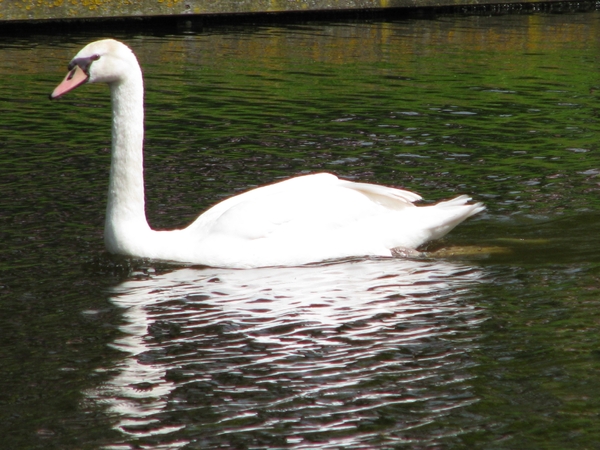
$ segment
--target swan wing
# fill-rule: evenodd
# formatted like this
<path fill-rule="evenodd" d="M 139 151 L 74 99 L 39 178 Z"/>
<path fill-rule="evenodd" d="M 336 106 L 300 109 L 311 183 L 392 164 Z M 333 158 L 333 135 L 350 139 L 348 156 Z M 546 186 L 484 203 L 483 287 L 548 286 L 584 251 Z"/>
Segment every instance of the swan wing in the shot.
<path fill-rule="evenodd" d="M 342 180 L 330 173 L 319 173 L 292 178 L 287 180 L 251 190 L 223 201 L 202 214 L 189 228 L 210 233 L 227 233 L 250 239 L 266 238 L 283 227 L 290 227 L 295 223 L 305 230 L 314 228 L 326 232 L 329 227 L 340 227 L 344 223 L 353 222 L 381 210 L 400 210 L 414 207 L 413 202 L 420 200 L 420 196 L 409 191 L 377 185 Z"/>
<path fill-rule="evenodd" d="M 201 260 L 210 265 L 238 267 L 254 267 L 263 265 L 294 265 L 328 259 L 367 255 L 390 256 L 390 249 L 393 245 L 388 236 L 401 234 L 394 223 L 393 217 L 421 209 L 414 206 L 413 202 L 420 199 L 418 195 L 404 190 L 342 180 L 328 173 L 321 173 L 297 177 L 270 185 L 254 189 L 221 202 L 210 209 L 183 231 L 198 257 L 188 258 Z"/>
<path fill-rule="evenodd" d="M 340 186 L 357 191 L 364 195 L 373 202 L 393 210 L 401 210 L 407 207 L 414 207 L 413 202 L 422 200 L 421 196 L 415 193 L 409 191 L 378 185 L 340 180 L 338 179 Z"/>

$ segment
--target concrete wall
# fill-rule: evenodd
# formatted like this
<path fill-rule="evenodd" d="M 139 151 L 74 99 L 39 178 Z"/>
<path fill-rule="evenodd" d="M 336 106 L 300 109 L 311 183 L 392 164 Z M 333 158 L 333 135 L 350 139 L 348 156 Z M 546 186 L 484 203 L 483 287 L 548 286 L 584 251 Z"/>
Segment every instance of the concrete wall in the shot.
<path fill-rule="evenodd" d="M 434 7 L 446 7 L 451 6 L 520 3 L 534 3 L 535 0 L 371 0 L 0 0 L 0 21 L 37 21 L 75 19 L 115 18 L 190 15 L 238 14 L 295 12 L 397 8 Z"/>

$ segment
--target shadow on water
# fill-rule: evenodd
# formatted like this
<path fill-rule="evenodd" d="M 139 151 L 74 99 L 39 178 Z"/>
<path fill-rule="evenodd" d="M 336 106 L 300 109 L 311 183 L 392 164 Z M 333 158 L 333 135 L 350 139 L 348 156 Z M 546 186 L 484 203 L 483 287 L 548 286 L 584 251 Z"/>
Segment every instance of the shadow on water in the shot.
<path fill-rule="evenodd" d="M 551 265 L 579 265 L 583 263 L 588 265 L 600 262 L 600 256 L 597 250 L 600 245 L 600 214 L 593 212 L 582 212 L 556 218 L 519 216 L 509 217 L 487 217 L 483 220 L 467 224 L 453 236 L 451 248 L 444 248 L 443 243 L 433 243 L 431 250 L 436 250 L 435 245 L 442 245 L 441 250 L 429 254 L 434 257 L 448 258 L 452 260 L 467 260 L 476 261 L 485 266 L 509 265 L 523 267 L 539 267 Z M 477 245 L 471 246 L 473 237 L 476 237 Z"/>
<path fill-rule="evenodd" d="M 477 345 L 478 326 L 486 317 L 485 311 L 469 301 L 471 287 L 482 280 L 482 270 L 458 263 L 398 260 L 373 260 L 295 268 L 267 268 L 248 271 L 186 268 L 158 274 L 151 270 L 117 286 L 111 301 L 122 309 L 126 322 L 121 328 L 123 335 L 111 345 L 124 352 L 124 357 L 102 371 L 112 374 L 108 382 L 86 392 L 87 399 L 108 407 L 126 443 L 195 448 L 284 446 L 288 448 L 364 448 L 370 444 L 389 445 L 404 443 L 433 444 L 445 436 L 460 433 L 460 429 L 445 428 L 440 425 L 446 415 L 478 400 L 470 385 L 468 368 L 474 364 L 468 353 Z"/>

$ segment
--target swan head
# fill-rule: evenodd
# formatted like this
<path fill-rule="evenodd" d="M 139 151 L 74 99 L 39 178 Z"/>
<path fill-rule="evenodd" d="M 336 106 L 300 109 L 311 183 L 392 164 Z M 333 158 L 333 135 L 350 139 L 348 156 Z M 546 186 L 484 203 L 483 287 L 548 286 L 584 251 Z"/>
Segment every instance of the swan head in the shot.
<path fill-rule="evenodd" d="M 141 70 L 135 56 L 130 48 L 121 42 L 111 39 L 105 39 L 90 43 L 81 50 L 71 61 L 68 67 L 69 71 L 64 79 L 55 89 L 50 96 L 50 99 L 56 99 L 85 83 L 118 83 L 132 76 L 141 76 Z"/>

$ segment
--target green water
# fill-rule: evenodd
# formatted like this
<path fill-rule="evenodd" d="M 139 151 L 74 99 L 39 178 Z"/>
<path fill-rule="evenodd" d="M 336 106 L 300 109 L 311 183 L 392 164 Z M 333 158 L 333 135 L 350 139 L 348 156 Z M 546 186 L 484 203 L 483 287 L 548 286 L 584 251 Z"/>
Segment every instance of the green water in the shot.
<path fill-rule="evenodd" d="M 0 428 L 5 448 L 486 448 L 597 448 L 600 444 L 600 357 L 599 158 L 598 136 L 600 13 L 481 16 L 211 27 L 198 32 L 113 34 L 133 47 L 144 69 L 146 88 L 146 191 L 148 220 L 155 229 L 182 226 L 218 200 L 255 186 L 300 173 L 331 171 L 343 177 L 411 189 L 431 202 L 465 193 L 486 204 L 487 211 L 454 230 L 437 248 L 459 248 L 455 255 L 412 261 L 352 261 L 306 268 L 241 271 L 172 267 L 147 261 L 112 258 L 103 252 L 102 236 L 110 145 L 110 104 L 105 86 L 85 86 L 54 103 L 46 98 L 65 73 L 68 62 L 84 44 L 105 35 L 35 35 L 0 41 Z"/>

